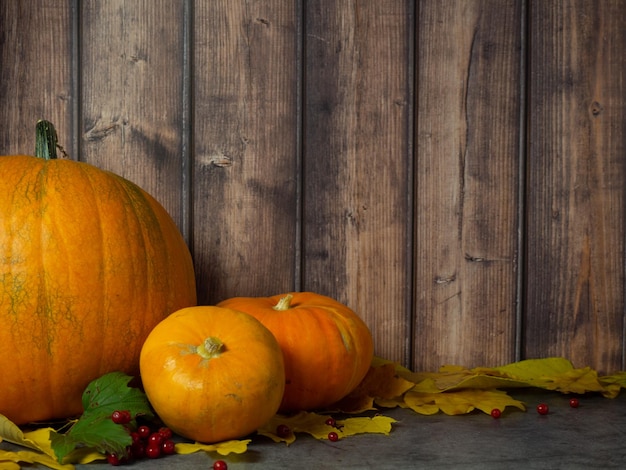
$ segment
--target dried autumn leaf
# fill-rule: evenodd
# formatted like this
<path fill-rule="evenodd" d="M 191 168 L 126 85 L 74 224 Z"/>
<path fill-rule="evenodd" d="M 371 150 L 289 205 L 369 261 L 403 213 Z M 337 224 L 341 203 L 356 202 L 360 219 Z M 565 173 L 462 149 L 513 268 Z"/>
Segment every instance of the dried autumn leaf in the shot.
<path fill-rule="evenodd" d="M 602 392 L 606 389 L 600 382 L 596 371 L 588 367 L 575 369 L 570 361 L 559 357 L 554 357 L 543 359 L 529 359 L 494 369 L 526 383 L 530 386 L 568 393 Z"/>
<path fill-rule="evenodd" d="M 371 367 L 365 377 L 356 389 L 337 403 L 328 409 L 338 410 L 345 413 L 358 413 L 374 409 L 374 399 L 391 399 L 402 396 L 405 392 L 411 389 L 415 384 L 399 376 L 396 371 L 397 365 L 389 362 Z"/>
<path fill-rule="evenodd" d="M 0 467 L 4 470 L 20 470 L 21 466 L 17 463 L 11 459 L 5 460 L 2 458 L 4 450 L 0 453 Z"/>
<path fill-rule="evenodd" d="M 423 379 L 411 390 L 426 393 L 444 392 L 462 389 L 507 389 L 529 387 L 535 387 L 569 393 L 601 392 L 614 396 L 615 390 L 609 391 L 598 377 L 596 371 L 588 367 L 579 369 L 575 369 L 570 362 L 562 358 L 548 358 L 546 359 L 533 359 L 516 362 L 501 367 L 493 368 L 479 367 L 471 369 L 453 365 L 444 366 L 436 373 L 421 374 Z"/>
<path fill-rule="evenodd" d="M 306 433 L 317 439 L 322 440 L 328 439 L 328 433 L 332 431 L 337 432 L 339 438 L 350 436 L 356 434 L 367 433 L 388 434 L 391 430 L 391 424 L 396 421 L 391 418 L 383 416 L 365 417 L 353 417 L 342 420 L 336 420 L 335 428 L 325 423 L 329 416 L 325 415 L 304 411 L 291 416 L 276 415 L 262 428 L 258 430 L 258 434 L 268 437 L 276 442 L 284 442 L 288 445 L 295 441 L 295 435 L 298 433 Z M 279 436 L 276 432 L 278 425 L 286 425 L 292 431 L 289 436 Z"/>
<path fill-rule="evenodd" d="M 66 462 L 71 462 L 75 464 L 80 464 L 82 465 L 87 464 L 101 460 L 106 460 L 106 455 L 102 453 L 96 451 L 91 448 L 85 447 L 83 448 L 79 448 L 74 450 L 67 455 L 64 460 Z"/>
<path fill-rule="evenodd" d="M 603 395 L 608 398 L 615 398 L 619 393 L 622 388 L 626 388 L 626 371 L 622 371 L 608 376 L 603 376 L 598 379 L 605 388 Z"/>
<path fill-rule="evenodd" d="M 375 410 L 374 402 L 374 398 L 365 391 L 363 390 L 356 390 L 335 404 L 329 407 L 329 411 L 336 411 L 346 413 L 354 413 L 352 414 L 360 413 L 371 410 Z"/>
<path fill-rule="evenodd" d="M 391 431 L 392 425 L 396 420 L 392 418 L 380 415 L 372 417 L 353 417 L 342 420 L 337 420 L 336 425 L 338 429 L 337 433 L 340 438 L 358 434 L 368 433 L 372 433 L 388 435 Z"/>
<path fill-rule="evenodd" d="M 429 386 L 434 385 L 439 391 L 450 391 L 469 388 L 476 389 L 520 388 L 529 387 L 528 383 L 501 376 L 496 376 L 487 374 L 483 371 L 477 372 L 474 370 L 465 370 L 451 373 L 442 373 L 417 385 L 418 388 L 422 389 L 427 385 Z"/>
<path fill-rule="evenodd" d="M 0 463 L 2 463 L 2 468 L 10 468 L 14 467 L 9 463 L 38 463 L 54 469 L 73 470 L 73 465 L 61 465 L 56 459 L 50 445 L 49 435 L 52 428 L 41 428 L 28 432 L 24 432 L 15 424 L 6 417 L 0 414 L 0 441 L 4 440 L 32 450 L 17 451 L 13 452 L 12 451 L 0 450 Z M 21 468 L 19 465 L 14 468 Z"/>
<path fill-rule="evenodd" d="M 441 411 L 448 415 L 456 415 L 469 413 L 476 409 L 488 414 L 495 408 L 503 410 L 508 406 L 512 406 L 525 411 L 525 407 L 522 402 L 512 398 L 505 392 L 496 390 L 466 389 L 462 390 L 437 393 L 424 393 L 412 391 L 408 392 L 404 395 L 404 401 L 407 407 L 418 413 L 428 415 Z"/>
<path fill-rule="evenodd" d="M 239 454 L 245 453 L 250 440 L 231 440 L 213 444 L 191 443 L 178 443 L 175 447 L 176 453 L 183 455 L 194 453 L 199 451 L 212 452 L 216 452 L 221 455 L 225 456 L 232 453 Z"/>
<path fill-rule="evenodd" d="M 28 436 L 15 424 L 5 416 L 0 414 L 0 441 L 4 440 L 20 446 L 44 452 L 44 448 L 49 447 L 49 443 L 42 445 L 40 437 L 45 434 L 45 439 L 49 441 L 48 432 L 40 430 L 35 431 Z"/>
<path fill-rule="evenodd" d="M 276 442 L 283 442 L 289 445 L 295 441 L 295 433 L 302 432 L 314 435 L 318 435 L 326 429 L 325 436 L 329 431 L 329 426 L 325 423 L 327 416 L 315 413 L 302 411 L 294 415 L 288 416 L 276 415 L 265 425 L 257 431 L 258 434 L 268 437 Z M 279 436 L 276 431 L 279 425 L 287 425 L 292 432 L 286 436 Z"/>
<path fill-rule="evenodd" d="M 70 464 L 60 464 L 53 458 L 47 455 L 34 451 L 17 451 L 15 452 L 0 450 L 0 468 L 9 470 L 10 469 L 20 469 L 21 467 L 18 463 L 40 464 L 55 470 L 74 470 L 74 466 Z"/>

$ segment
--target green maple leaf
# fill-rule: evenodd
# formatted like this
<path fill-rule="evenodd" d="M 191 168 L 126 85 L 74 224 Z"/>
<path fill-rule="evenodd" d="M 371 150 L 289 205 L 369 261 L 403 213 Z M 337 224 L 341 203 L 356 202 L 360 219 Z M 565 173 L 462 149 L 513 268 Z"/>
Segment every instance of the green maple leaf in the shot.
<path fill-rule="evenodd" d="M 153 416 L 147 397 L 141 390 L 127 386 L 132 377 L 120 372 L 114 372 L 105 375 L 91 382 L 84 391 L 82 398 L 84 413 L 65 434 L 54 431 L 50 431 L 50 439 L 52 448 L 59 462 L 63 462 L 66 457 L 77 448 L 90 448 L 101 453 L 115 453 L 119 455 L 125 455 L 127 446 L 132 445 L 132 439 L 129 432 L 124 426 L 114 423 L 111 419 L 111 414 L 117 410 L 129 410 L 132 416 L 143 415 L 149 417 Z"/>
<path fill-rule="evenodd" d="M 91 382 L 84 391 L 82 398 L 82 403 L 86 414 L 89 411 L 96 411 L 99 413 L 107 413 L 109 416 L 113 411 L 120 410 L 129 410 L 134 417 L 137 414 L 152 416 L 152 413 L 148 401 L 144 393 L 137 388 L 127 386 L 133 378 L 121 372 L 112 372 L 101 377 Z"/>

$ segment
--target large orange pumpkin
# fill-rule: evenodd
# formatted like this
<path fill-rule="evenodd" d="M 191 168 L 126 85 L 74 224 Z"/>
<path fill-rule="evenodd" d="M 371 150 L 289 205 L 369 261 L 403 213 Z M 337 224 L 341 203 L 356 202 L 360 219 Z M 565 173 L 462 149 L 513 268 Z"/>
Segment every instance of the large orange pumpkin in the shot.
<path fill-rule="evenodd" d="M 276 337 L 284 354 L 286 377 L 286 387 L 280 411 L 308 410 L 325 407 L 336 402 L 351 392 L 361 381 L 369 369 L 373 356 L 373 342 L 370 330 L 357 314 L 348 307 L 328 297 L 315 293 L 306 292 L 254 298 L 238 297 L 222 301 L 218 306 L 241 311 L 250 314 L 260 320 Z"/>
<path fill-rule="evenodd" d="M 282 352 L 272 333 L 253 317 L 244 313 L 214 306 L 199 306 L 182 309 L 159 323 L 149 335 L 141 351 L 141 377 L 148 399 L 163 422 L 179 435 L 201 442 L 215 442 L 243 437 L 265 424 L 277 411 L 282 399 L 285 383 L 285 375 Z"/>
<path fill-rule="evenodd" d="M 151 329 L 161 320 L 178 309 L 196 304 L 195 278 L 190 253 L 174 222 L 159 203 L 136 185 L 116 175 L 87 164 L 65 159 L 46 159 L 20 155 L 0 157 L 0 393 L 0 413 L 17 423 L 66 417 L 82 412 L 81 393 L 91 380 L 111 371 L 123 371 L 131 375 L 138 373 L 140 350 Z"/>

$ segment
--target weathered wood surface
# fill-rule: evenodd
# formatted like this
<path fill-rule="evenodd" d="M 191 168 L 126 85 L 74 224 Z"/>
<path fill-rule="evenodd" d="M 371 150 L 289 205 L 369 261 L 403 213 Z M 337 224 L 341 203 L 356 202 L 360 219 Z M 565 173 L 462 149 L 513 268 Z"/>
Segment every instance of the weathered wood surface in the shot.
<path fill-rule="evenodd" d="M 527 254 L 525 318 L 525 353 L 529 356 L 561 355 L 575 358 L 578 364 L 594 364 L 604 369 L 613 370 L 624 366 L 624 225 L 626 186 L 626 8 L 621 1 L 573 1 L 555 3 L 539 2 L 531 8 L 530 27 L 529 140 L 527 218 Z"/>
<path fill-rule="evenodd" d="M 52 119 L 70 156 L 121 174 L 142 186 L 164 204 L 188 240 L 196 265 L 200 303 L 213 303 L 234 295 L 266 295 L 295 290 L 312 290 L 335 297 L 360 313 L 374 331 L 377 353 L 419 369 L 434 369 L 443 364 L 496 365 L 520 358 L 562 355 L 604 371 L 624 368 L 625 250 L 626 10 L 620 0 L 492 0 L 242 1 L 32 1 L 6 0 L 0 3 L 0 127 L 0 154 L 33 152 L 35 120 Z"/>
<path fill-rule="evenodd" d="M 418 29 L 417 121 L 415 167 L 415 314 L 414 347 L 416 363 L 437 369 L 442 364 L 461 362 L 471 364 L 511 362 L 515 358 L 518 251 L 518 212 L 520 108 L 521 1 L 505 1 L 440 2 L 434 1 L 421 2 Z"/>
<path fill-rule="evenodd" d="M 302 233 L 303 289 L 323 293 L 348 304 L 363 317 L 373 330 L 378 353 L 387 357 L 404 358 L 410 342 L 410 296 L 411 264 L 409 227 L 411 220 L 412 143 L 410 126 L 413 110 L 411 77 L 413 62 L 411 41 L 414 15 L 410 2 L 372 0 L 357 2 L 307 1 L 304 42 L 304 95 L 303 216 Z"/>
<path fill-rule="evenodd" d="M 37 120 L 45 117 L 55 123 L 58 133 L 69 138 L 63 139 L 63 146 L 69 151 L 73 151 L 73 127 L 75 95 L 76 89 L 72 80 L 73 50 L 72 12 L 68 2 L 36 0 L 32 2 L 10 1 L 0 3 L 0 127 L 0 155 L 15 154 L 32 154 L 34 150 L 34 128 Z"/>
<path fill-rule="evenodd" d="M 296 289 L 296 267 L 299 263 L 298 225 L 299 209 L 298 179 L 299 155 L 298 82 L 299 78 L 298 17 L 294 2 L 225 2 L 199 2 L 195 5 L 192 49 L 194 67 L 192 71 L 193 95 L 193 225 L 192 244 L 198 267 L 200 301 L 213 303 L 234 296 L 272 295 Z"/>

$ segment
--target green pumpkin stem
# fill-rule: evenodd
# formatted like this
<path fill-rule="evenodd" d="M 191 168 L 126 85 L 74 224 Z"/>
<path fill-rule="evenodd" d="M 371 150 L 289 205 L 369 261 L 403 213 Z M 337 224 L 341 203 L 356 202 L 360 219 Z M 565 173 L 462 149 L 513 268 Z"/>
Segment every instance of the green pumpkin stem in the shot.
<path fill-rule="evenodd" d="M 293 295 L 289 294 L 284 297 L 280 299 L 278 303 L 272 308 L 275 310 L 280 311 L 284 311 L 289 309 Z"/>
<path fill-rule="evenodd" d="M 58 140 L 56 131 L 53 124 L 45 120 L 41 120 L 37 122 L 36 129 L 36 143 L 35 156 L 44 160 L 57 159 L 57 144 Z"/>
<path fill-rule="evenodd" d="M 203 342 L 203 343 L 196 347 L 196 353 L 204 359 L 211 359 L 219 356 L 224 349 L 224 345 L 218 338 L 214 337 L 207 337 Z"/>

